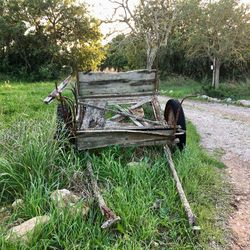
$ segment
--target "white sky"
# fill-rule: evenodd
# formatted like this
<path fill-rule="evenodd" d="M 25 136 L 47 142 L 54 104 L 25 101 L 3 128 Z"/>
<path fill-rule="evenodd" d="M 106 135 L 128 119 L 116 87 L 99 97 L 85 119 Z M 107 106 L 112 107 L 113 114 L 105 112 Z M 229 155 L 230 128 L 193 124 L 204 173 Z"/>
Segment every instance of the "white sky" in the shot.
<path fill-rule="evenodd" d="M 112 4 L 109 0 L 84 0 L 90 5 L 90 9 L 93 14 L 93 15 L 99 19 L 103 20 L 107 19 L 111 17 L 114 11 L 114 6 L 116 5 Z M 115 23 L 111 24 L 104 24 L 101 26 L 101 30 L 104 35 L 105 35 L 115 30 L 119 32 L 123 31 L 124 32 L 128 31 L 127 30 L 127 26 L 124 24 L 118 23 Z M 129 3 L 131 7 L 135 6 L 138 2 L 140 0 L 129 0 Z M 250 0 L 241 0 L 239 1 L 246 4 L 250 4 Z M 106 40 L 107 43 L 107 41 L 111 40 L 111 38 L 115 36 L 115 34 Z"/>
<path fill-rule="evenodd" d="M 108 0 L 85 0 L 90 6 L 91 11 L 95 17 L 96 17 L 101 20 L 110 19 L 114 13 L 114 9 L 116 5 L 112 3 Z M 121 23 L 113 23 L 111 24 L 102 24 L 101 26 L 101 30 L 104 35 L 108 34 L 114 31 L 120 32 L 124 32 L 128 31 L 128 30 L 126 25 Z M 133 8 L 138 2 L 138 0 L 129 0 L 130 7 Z M 106 39 L 108 40 L 112 40 L 110 39 L 116 35 L 112 35 L 111 38 Z M 119 12 L 117 16 L 118 18 L 119 16 Z"/>

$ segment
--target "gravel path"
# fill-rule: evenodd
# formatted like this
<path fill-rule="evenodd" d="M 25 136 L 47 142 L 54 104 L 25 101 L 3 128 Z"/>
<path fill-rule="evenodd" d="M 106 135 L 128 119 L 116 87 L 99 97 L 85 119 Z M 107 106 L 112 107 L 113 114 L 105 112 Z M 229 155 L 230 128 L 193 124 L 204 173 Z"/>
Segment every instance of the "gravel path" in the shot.
<path fill-rule="evenodd" d="M 192 101 L 184 101 L 184 109 L 187 119 L 191 120 L 196 127 L 201 137 L 201 143 L 204 148 L 211 152 L 223 153 L 221 159 L 227 167 L 226 171 L 234 188 L 235 206 L 236 209 L 229 220 L 229 225 L 232 230 L 234 236 L 232 249 L 250 249 L 250 108 L 247 108 L 224 104 L 214 103 L 208 103 Z M 165 105 L 167 98 L 165 97 L 160 97 L 160 101 L 162 105 Z"/>

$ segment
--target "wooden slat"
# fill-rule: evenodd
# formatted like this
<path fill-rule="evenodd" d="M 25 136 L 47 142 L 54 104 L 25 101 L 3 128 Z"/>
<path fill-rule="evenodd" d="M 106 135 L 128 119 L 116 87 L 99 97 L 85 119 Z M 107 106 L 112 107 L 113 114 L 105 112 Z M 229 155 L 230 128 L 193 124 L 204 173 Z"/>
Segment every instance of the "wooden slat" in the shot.
<path fill-rule="evenodd" d="M 160 103 L 159 102 L 157 96 L 153 96 L 153 97 L 151 102 L 155 118 L 156 118 L 156 120 L 160 121 L 165 122 L 165 121 L 161 113 Z"/>
<path fill-rule="evenodd" d="M 156 75 L 155 71 L 142 70 L 140 71 L 134 71 L 114 73 L 95 72 L 91 72 L 87 74 L 80 73 L 78 74 L 79 82 L 79 96 L 87 96 L 110 95 L 128 95 L 134 93 L 152 93 L 156 91 L 156 87 L 155 83 L 156 79 Z"/>
<path fill-rule="evenodd" d="M 87 73 L 79 72 L 78 75 L 79 76 L 78 78 L 80 82 L 90 82 L 109 81 L 114 81 L 123 79 L 134 80 L 138 80 L 143 79 L 148 80 L 152 80 L 156 79 L 156 70 L 133 70 L 135 71 L 119 72 L 100 72 L 102 71 L 96 72 L 92 72 L 92 71 L 86 74 Z"/>
<path fill-rule="evenodd" d="M 66 87 L 70 81 L 71 79 L 71 75 L 69 76 L 62 82 L 60 84 L 57 88 L 57 89 L 55 88 L 44 100 L 43 99 L 44 103 L 49 104 L 57 97 L 58 97 L 61 92 L 62 94 L 62 92 Z"/>
<path fill-rule="evenodd" d="M 129 118 L 133 123 L 139 127 L 143 127 L 144 125 L 136 119 L 134 117 L 130 117 L 129 115 Z M 130 114 L 129 110 L 126 109 L 121 107 L 118 105 L 116 106 L 118 106 L 118 110 L 119 110 L 125 113 Z M 132 113 L 131 113 L 131 114 L 135 115 Z M 142 118 L 141 116 L 140 118 Z"/>
<path fill-rule="evenodd" d="M 129 111 L 131 111 L 133 114 L 133 110 L 134 110 L 142 106 L 142 105 L 147 103 L 151 101 L 152 98 L 150 97 L 151 98 L 146 98 L 141 100 L 135 104 L 133 105 L 129 108 L 128 107 Z M 125 117 L 118 114 L 114 116 L 109 119 L 111 121 L 120 121 Z"/>
<path fill-rule="evenodd" d="M 82 96 L 78 96 L 78 101 L 95 100 L 97 100 L 104 99 L 108 101 L 108 104 L 131 104 L 136 103 L 140 100 L 144 98 L 152 98 L 152 92 L 149 92 L 145 93 L 138 93 L 124 94 L 126 93 L 120 94 L 115 94 L 109 95 L 111 94 L 99 95 L 94 95 Z M 153 93 L 153 95 L 156 94 L 158 93 Z"/>
<path fill-rule="evenodd" d="M 173 142 L 174 138 L 172 134 L 173 131 L 168 130 L 164 131 L 150 131 L 150 133 L 143 131 L 135 131 L 121 130 L 117 131 L 109 131 L 101 132 L 97 131 L 87 132 L 85 131 L 77 135 L 76 139 L 76 143 L 78 150 L 82 150 L 95 148 L 99 148 L 113 145 L 130 146 L 136 146 L 157 145 L 161 145 L 168 144 Z"/>
<path fill-rule="evenodd" d="M 81 129 L 93 128 L 97 128 L 104 127 L 105 123 L 105 116 L 104 118 L 105 112 L 105 107 L 107 106 L 107 102 L 101 100 L 97 102 L 93 101 L 86 102 L 89 103 L 87 104 L 94 105 L 100 108 L 101 109 L 94 108 L 90 106 L 87 106 L 84 115 L 81 127 Z"/>

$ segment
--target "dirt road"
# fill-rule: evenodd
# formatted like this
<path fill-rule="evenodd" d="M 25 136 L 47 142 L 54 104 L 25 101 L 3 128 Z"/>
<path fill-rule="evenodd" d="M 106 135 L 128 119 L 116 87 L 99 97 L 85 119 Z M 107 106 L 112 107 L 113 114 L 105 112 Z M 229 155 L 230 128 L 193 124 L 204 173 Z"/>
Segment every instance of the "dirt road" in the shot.
<path fill-rule="evenodd" d="M 232 249 L 250 249 L 250 108 L 247 108 L 224 104 L 214 103 L 208 103 L 192 101 L 185 101 L 184 105 L 184 109 L 187 119 L 191 120 L 196 127 L 201 137 L 201 143 L 204 148 L 211 152 L 215 151 L 223 153 L 221 159 L 227 167 L 226 172 L 234 188 L 234 197 L 235 211 L 231 216 L 229 220 L 229 226 L 233 233 Z M 166 97 L 160 97 L 161 104 L 166 104 Z"/>

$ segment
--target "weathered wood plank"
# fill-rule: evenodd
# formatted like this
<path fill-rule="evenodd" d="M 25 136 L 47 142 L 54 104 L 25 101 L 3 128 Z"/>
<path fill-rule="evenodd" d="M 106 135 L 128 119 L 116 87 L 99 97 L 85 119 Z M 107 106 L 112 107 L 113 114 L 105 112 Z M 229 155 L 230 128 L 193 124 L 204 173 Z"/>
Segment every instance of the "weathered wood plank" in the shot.
<path fill-rule="evenodd" d="M 87 74 L 83 74 L 80 72 L 78 76 L 79 78 L 79 95 L 82 96 L 120 94 L 118 95 L 126 94 L 126 95 L 134 93 L 153 93 L 156 89 L 155 83 L 156 79 L 156 75 L 155 71 L 142 70 L 144 71 L 134 71 L 114 73 L 95 72 L 91 72 Z"/>
<path fill-rule="evenodd" d="M 78 100 L 80 101 L 91 100 L 106 99 L 111 102 L 116 103 L 122 104 L 127 103 L 136 103 L 138 100 L 138 98 L 142 98 L 151 96 L 158 93 L 154 92 L 153 95 L 152 92 L 141 92 L 139 93 L 131 93 L 125 94 L 127 93 L 118 94 L 120 93 L 114 94 L 108 94 L 94 95 L 78 96 Z"/>
<path fill-rule="evenodd" d="M 76 143 L 78 150 L 90 149 L 95 148 L 99 148 L 114 145 L 129 146 L 162 145 L 172 143 L 174 140 L 174 136 L 172 135 L 172 131 L 167 130 L 165 131 L 135 131 L 121 130 L 117 131 L 115 130 L 113 131 L 107 131 L 103 132 L 95 131 L 85 131 L 77 135 L 76 139 Z"/>
<path fill-rule="evenodd" d="M 138 80 L 143 79 L 148 80 L 152 80 L 156 79 L 156 70 L 133 70 L 135 71 L 119 72 L 92 72 L 92 71 L 88 73 L 80 72 L 78 74 L 78 78 L 80 82 L 108 81 L 125 79 L 132 80 Z"/>
<path fill-rule="evenodd" d="M 67 77 L 64 81 L 60 83 L 60 85 L 56 88 L 44 99 L 44 103 L 49 104 L 57 97 L 58 97 L 61 92 L 62 94 L 62 92 L 66 87 L 70 81 L 71 79 L 71 75 Z"/>
<path fill-rule="evenodd" d="M 136 125 L 140 127 L 143 127 L 144 125 L 136 119 L 133 117 L 129 116 L 129 119 Z M 118 109 L 122 112 L 126 114 L 130 114 L 130 111 L 126 109 L 121 107 L 118 105 L 117 104 Z M 135 115 L 132 113 L 131 113 L 131 114 Z M 144 117 L 139 117 L 142 118 Z"/>
<path fill-rule="evenodd" d="M 151 97 L 149 98 L 147 98 L 143 99 L 135 104 L 128 108 L 132 113 L 133 115 L 133 110 L 134 110 L 142 106 L 142 105 L 147 103 L 151 101 Z M 120 121 L 125 117 L 118 114 L 114 116 L 109 119 L 111 121 Z"/>
<path fill-rule="evenodd" d="M 163 118 L 163 115 L 161 113 L 160 103 L 159 102 L 157 96 L 153 96 L 152 100 L 151 102 L 155 118 L 157 118 L 155 119 L 159 121 L 163 121 L 165 122 Z"/>
<path fill-rule="evenodd" d="M 129 113 L 124 112 L 115 110 L 114 109 L 99 107 L 95 105 L 85 102 L 77 102 L 80 104 L 86 107 L 89 107 L 87 106 L 94 108 L 102 110 L 110 111 L 111 112 L 122 115 L 123 116 L 131 117 L 139 121 L 147 122 L 152 124 L 161 125 L 162 125 L 162 123 L 158 121 L 153 121 L 148 119 L 137 117 L 139 116 L 135 116 Z"/>
<path fill-rule="evenodd" d="M 93 128 L 104 127 L 105 123 L 105 116 L 104 118 L 105 113 L 105 109 L 107 105 L 107 102 L 103 101 L 93 102 L 95 101 L 89 101 L 88 103 L 89 105 L 93 105 L 99 107 L 99 109 L 95 108 L 91 106 L 87 106 L 84 115 L 83 120 L 81 125 L 81 129 Z"/>

